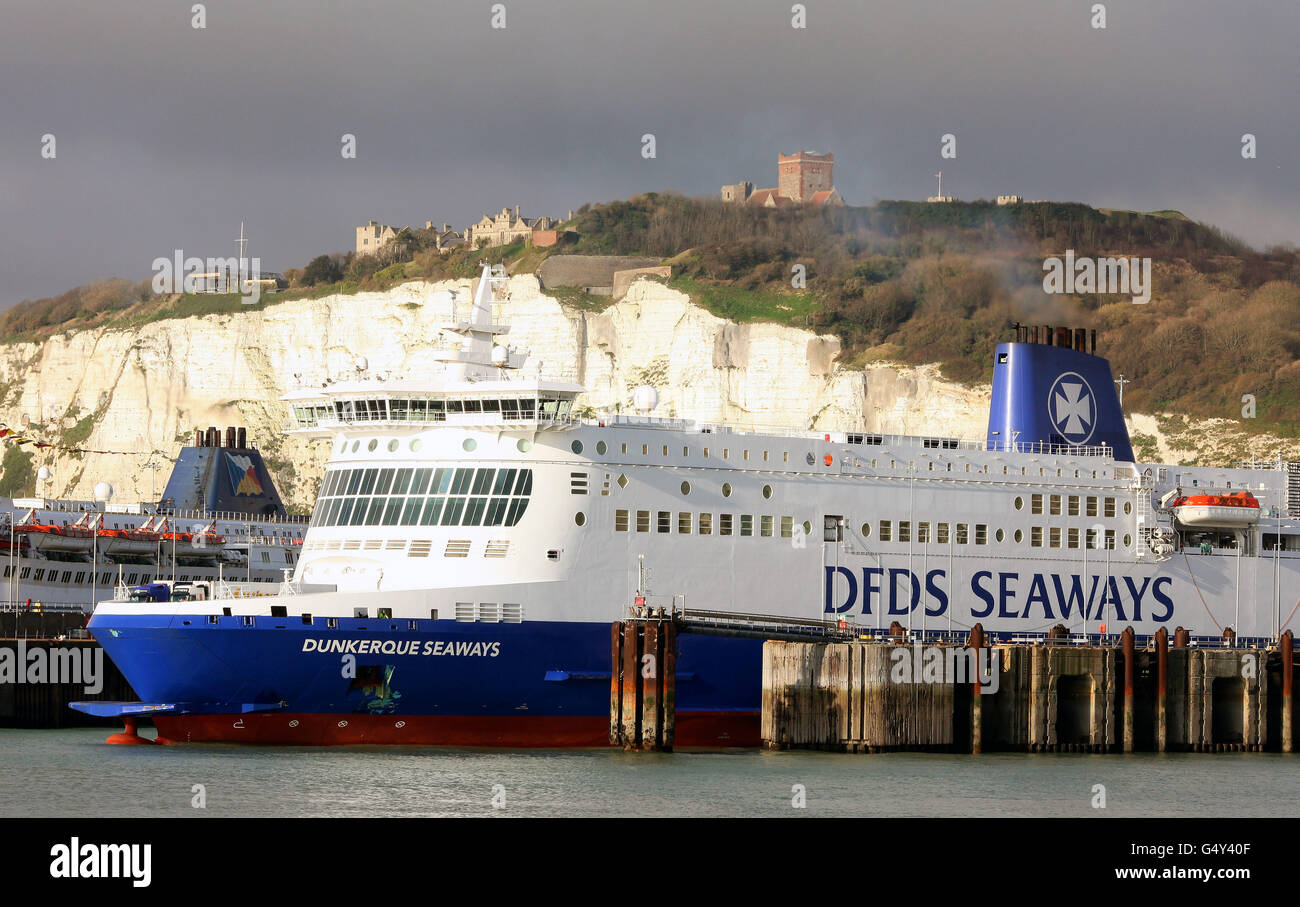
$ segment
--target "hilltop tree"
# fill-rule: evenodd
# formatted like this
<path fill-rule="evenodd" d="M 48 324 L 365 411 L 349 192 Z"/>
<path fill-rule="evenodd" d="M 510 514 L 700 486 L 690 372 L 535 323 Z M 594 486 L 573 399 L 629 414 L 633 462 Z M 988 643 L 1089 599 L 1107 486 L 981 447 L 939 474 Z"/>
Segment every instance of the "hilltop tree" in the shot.
<path fill-rule="evenodd" d="M 314 286 L 320 283 L 332 283 L 341 279 L 343 273 L 335 260 L 330 255 L 319 255 L 311 260 L 302 271 L 301 283 L 306 286 Z"/>

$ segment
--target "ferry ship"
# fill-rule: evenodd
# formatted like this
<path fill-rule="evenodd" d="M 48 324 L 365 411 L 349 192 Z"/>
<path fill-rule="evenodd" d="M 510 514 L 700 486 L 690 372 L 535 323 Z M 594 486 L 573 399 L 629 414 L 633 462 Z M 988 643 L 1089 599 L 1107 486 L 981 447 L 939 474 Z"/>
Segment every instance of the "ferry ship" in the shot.
<path fill-rule="evenodd" d="M 99 482 L 94 500 L 22 498 L 0 501 L 0 561 L 3 565 L 3 598 L 11 609 L 91 612 L 99 599 L 116 593 L 126 600 L 134 588 L 213 588 L 220 583 L 230 595 L 266 596 L 278 593 L 286 571 L 296 568 L 308 518 L 288 515 L 258 449 L 248 446 L 245 429 L 229 427 L 223 436 L 215 427 L 197 431 L 194 444 L 182 447 L 160 500 L 114 506 L 112 485 Z"/>
<path fill-rule="evenodd" d="M 508 329 L 493 322 L 493 272 L 484 268 L 467 319 L 443 324 L 442 374 L 359 379 L 288 394 L 289 432 L 327 439 L 332 451 L 291 584 L 275 597 L 237 601 L 99 604 L 88 626 L 144 702 L 79 705 L 98 714 L 152 718 L 163 740 L 298 744 L 432 744 L 511 746 L 607 746 L 611 622 L 628 616 L 629 606 L 840 621 L 860 634 L 961 639 L 978 623 L 994 640 L 1026 640 L 1060 632 L 1096 640 L 1132 627 L 1141 641 L 1162 628 L 1185 628 L 1195 641 L 1268 641 L 1294 626 L 1300 591 L 1300 493 L 1296 463 L 1253 463 L 1224 469 L 1136 463 L 1108 362 L 1096 352 L 1096 332 L 1017 324 L 1015 338 L 997 346 L 987 437 L 898 436 L 858 431 L 763 431 L 655 417 L 655 389 L 636 389 L 635 414 L 587 415 L 578 409 L 582 386 L 522 372 L 525 357 L 501 344 Z M 678 637 L 676 729 L 678 747 L 758 744 L 761 638 L 684 634 Z"/>

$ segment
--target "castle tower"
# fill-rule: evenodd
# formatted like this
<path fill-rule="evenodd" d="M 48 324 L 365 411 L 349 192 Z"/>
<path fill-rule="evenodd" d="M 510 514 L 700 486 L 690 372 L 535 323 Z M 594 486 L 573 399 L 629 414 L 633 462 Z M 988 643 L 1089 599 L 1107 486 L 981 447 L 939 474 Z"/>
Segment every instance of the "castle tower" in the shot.
<path fill-rule="evenodd" d="M 792 155 L 778 154 L 779 183 L 778 193 L 797 202 L 811 201 L 814 193 L 833 189 L 833 171 L 834 157 L 832 153 L 822 154 L 801 150 Z"/>

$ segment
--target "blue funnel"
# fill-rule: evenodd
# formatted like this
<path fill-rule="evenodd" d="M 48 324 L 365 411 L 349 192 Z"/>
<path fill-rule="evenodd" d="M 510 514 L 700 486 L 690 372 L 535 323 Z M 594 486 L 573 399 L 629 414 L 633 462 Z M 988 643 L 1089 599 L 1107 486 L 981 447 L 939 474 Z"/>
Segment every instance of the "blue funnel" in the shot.
<path fill-rule="evenodd" d="M 997 346 L 987 440 L 991 449 L 1061 450 L 1110 446 L 1117 461 L 1133 462 L 1133 453 L 1108 360 L 1070 347 L 1027 342 L 1004 343 Z"/>

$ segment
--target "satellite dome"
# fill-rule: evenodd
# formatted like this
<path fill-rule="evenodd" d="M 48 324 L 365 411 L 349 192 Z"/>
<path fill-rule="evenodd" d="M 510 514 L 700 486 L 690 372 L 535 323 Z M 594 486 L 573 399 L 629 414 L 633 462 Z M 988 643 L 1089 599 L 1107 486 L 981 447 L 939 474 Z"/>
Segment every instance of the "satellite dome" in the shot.
<path fill-rule="evenodd" d="M 95 500 L 99 502 L 106 502 L 110 500 L 114 493 L 113 486 L 107 482 L 101 482 L 95 485 L 93 493 Z"/>
<path fill-rule="evenodd" d="M 368 367 L 368 359 L 364 356 L 358 356 L 354 362 L 355 368 L 359 371 L 365 371 Z"/>
<path fill-rule="evenodd" d="M 654 409 L 659 403 L 659 395 L 657 390 L 653 386 L 647 385 L 641 385 L 634 390 L 633 397 L 634 406 L 639 412 L 648 413 Z"/>
<path fill-rule="evenodd" d="M 48 466 L 41 466 L 37 473 L 37 478 L 42 482 L 50 480 L 52 473 Z"/>
<path fill-rule="evenodd" d="M 494 346 L 491 355 L 491 360 L 495 366 L 504 366 L 508 360 L 509 354 L 506 348 L 499 346 Z"/>

